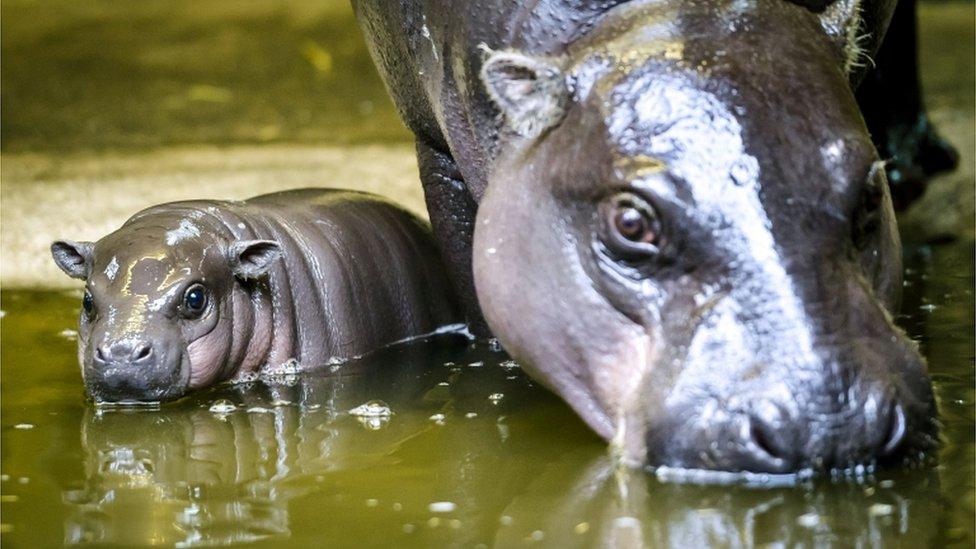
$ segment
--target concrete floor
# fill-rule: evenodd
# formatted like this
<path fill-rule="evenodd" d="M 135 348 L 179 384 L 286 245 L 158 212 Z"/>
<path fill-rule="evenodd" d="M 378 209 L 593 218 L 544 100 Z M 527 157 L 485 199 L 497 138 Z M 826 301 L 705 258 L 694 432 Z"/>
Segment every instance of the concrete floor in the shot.
<path fill-rule="evenodd" d="M 133 213 L 151 204 L 187 198 L 238 198 L 299 186 L 337 186 L 381 192 L 422 214 L 423 204 L 409 133 L 402 127 L 370 62 L 345 0 L 256 0 L 244 3 L 233 0 L 146 0 L 133 3 L 5 0 L 0 8 L 3 83 L 0 155 L 0 284 L 4 287 L 76 287 L 51 263 L 47 249 L 53 238 L 96 239 L 117 227 Z M 927 195 L 903 217 L 903 231 L 908 239 L 973 238 L 974 168 L 974 17 L 971 3 L 924 4 L 921 9 L 921 54 L 924 84 L 933 120 L 964 156 L 960 169 L 933 182 Z"/>

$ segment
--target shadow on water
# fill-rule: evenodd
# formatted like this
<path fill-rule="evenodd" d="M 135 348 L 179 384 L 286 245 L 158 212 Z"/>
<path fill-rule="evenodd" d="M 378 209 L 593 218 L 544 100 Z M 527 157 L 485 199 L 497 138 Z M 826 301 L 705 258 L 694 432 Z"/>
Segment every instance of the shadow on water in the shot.
<path fill-rule="evenodd" d="M 901 321 L 929 355 L 941 404 L 945 443 L 936 466 L 910 470 L 882 470 L 866 483 L 820 481 L 795 487 L 704 486 L 661 482 L 652 475 L 615 468 L 604 447 L 562 403 L 528 379 L 502 352 L 454 336 L 393 348 L 331 371 L 221 387 L 154 411 L 97 410 L 83 403 L 70 333 L 58 333 L 74 321 L 76 295 L 12 292 L 3 293 L 3 503 L 4 541 L 16 546 L 173 544 L 187 546 L 256 542 L 304 546 L 328 539 L 330 546 L 513 546 L 527 544 L 559 546 L 751 547 L 777 543 L 789 546 L 939 546 L 953 542 L 972 545 L 973 395 L 972 249 L 966 245 L 909 249 L 905 311 Z M 374 400 L 371 416 L 349 413 Z"/>

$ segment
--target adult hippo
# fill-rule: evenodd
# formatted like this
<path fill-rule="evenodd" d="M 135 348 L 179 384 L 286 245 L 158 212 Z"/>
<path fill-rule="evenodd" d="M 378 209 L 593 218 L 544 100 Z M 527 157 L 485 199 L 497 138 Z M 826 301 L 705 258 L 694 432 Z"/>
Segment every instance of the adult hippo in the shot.
<path fill-rule="evenodd" d="M 912 455 L 934 444 L 935 406 L 925 364 L 915 346 L 891 320 L 901 288 L 900 246 L 883 167 L 855 101 L 852 84 L 876 47 L 894 5 L 890 1 L 792 4 L 783 0 L 628 1 L 567 0 L 459 2 L 353 0 L 372 55 L 406 124 L 416 136 L 421 177 L 435 233 L 473 319 L 481 308 L 491 330 L 532 376 L 556 392 L 629 463 L 723 470 L 774 472 L 843 467 Z"/>
<path fill-rule="evenodd" d="M 448 280 L 427 223 L 376 195 L 327 189 L 304 189 L 264 195 L 240 202 L 197 200 L 157 205 L 137 213 L 118 230 L 95 242 L 57 241 L 52 246 L 54 261 L 70 276 L 86 281 L 78 338 L 78 354 L 87 391 L 95 401 L 157 401 L 177 398 L 189 391 L 268 368 L 271 372 L 334 363 L 359 356 L 399 340 L 421 336 L 460 319 Z"/>

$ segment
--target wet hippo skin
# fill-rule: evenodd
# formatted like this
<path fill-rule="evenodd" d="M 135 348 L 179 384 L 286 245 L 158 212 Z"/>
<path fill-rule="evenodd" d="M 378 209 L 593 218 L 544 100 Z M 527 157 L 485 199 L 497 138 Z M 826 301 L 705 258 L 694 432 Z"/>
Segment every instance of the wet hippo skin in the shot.
<path fill-rule="evenodd" d="M 78 338 L 78 353 L 87 392 L 96 401 L 158 401 L 176 398 L 189 391 L 266 368 L 319 366 L 359 356 L 394 342 L 425 334 L 460 320 L 453 294 L 427 223 L 376 195 L 327 189 L 303 189 L 260 196 L 241 202 L 199 200 L 163 204 L 138 212 L 118 230 L 95 242 L 57 241 L 51 246 L 55 262 L 70 276 L 86 281 Z"/>
<path fill-rule="evenodd" d="M 483 315 L 493 333 L 530 374 L 562 397 L 627 463 L 735 471 L 789 472 L 805 468 L 826 469 L 914 457 L 935 445 L 935 407 L 926 366 L 916 347 L 891 320 L 901 289 L 900 246 L 883 162 L 873 143 L 853 94 L 894 10 L 894 2 L 648 1 L 445 2 L 357 0 L 353 2 L 370 51 L 407 126 L 416 136 L 421 178 L 436 237 L 471 320 Z"/>

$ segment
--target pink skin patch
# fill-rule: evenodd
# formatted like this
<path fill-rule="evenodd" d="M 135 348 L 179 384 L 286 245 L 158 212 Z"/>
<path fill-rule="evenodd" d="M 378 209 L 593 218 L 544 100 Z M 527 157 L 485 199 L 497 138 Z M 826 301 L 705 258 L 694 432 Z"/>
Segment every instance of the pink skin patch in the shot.
<path fill-rule="evenodd" d="M 231 349 L 233 322 L 225 321 L 221 319 L 211 331 L 190 343 L 187 348 L 187 354 L 190 364 L 189 389 L 195 389 L 204 387 L 213 383 L 221 372 L 227 360 Z"/>

